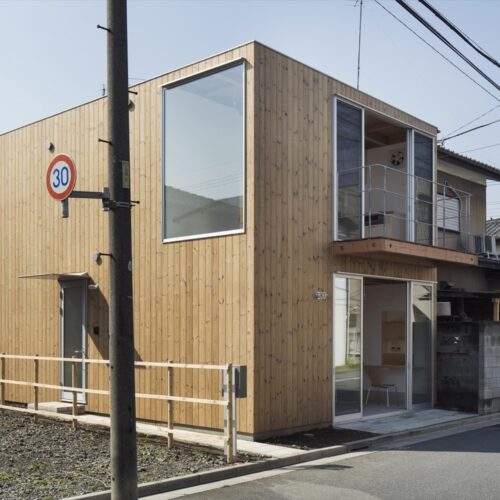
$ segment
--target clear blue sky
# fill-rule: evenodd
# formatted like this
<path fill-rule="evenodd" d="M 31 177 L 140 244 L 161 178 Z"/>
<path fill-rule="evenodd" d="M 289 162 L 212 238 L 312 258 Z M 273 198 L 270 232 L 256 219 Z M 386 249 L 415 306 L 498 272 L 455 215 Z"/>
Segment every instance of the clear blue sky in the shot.
<path fill-rule="evenodd" d="M 255 39 L 350 84 L 356 84 L 359 7 L 354 7 L 355 0 L 291 1 L 129 0 L 129 73 L 133 84 L 250 40 Z M 106 77 L 106 34 L 95 26 L 106 23 L 106 0 L 0 0 L 0 94 L 2 98 L 0 117 L 0 133 L 7 131 L 99 96 Z M 500 93 L 462 62 L 393 1 L 382 0 L 383 5 L 390 10 L 491 92 L 498 100 L 484 92 L 407 30 L 372 0 L 364 0 L 361 66 L 361 89 L 435 125 L 444 133 L 448 133 L 484 112 L 500 104 Z M 431 0 L 432 4 L 498 60 L 500 60 L 500 0 Z M 446 147 L 462 152 L 500 142 L 500 123 L 449 142 Z M 484 61 L 414 0 L 410 4 L 421 12 L 451 40 L 496 81 L 500 83 L 500 69 Z M 500 168 L 500 146 L 465 153 Z M 500 184 L 489 189 L 489 215 L 500 217 Z M 473 125 L 500 119 L 499 107 Z"/>

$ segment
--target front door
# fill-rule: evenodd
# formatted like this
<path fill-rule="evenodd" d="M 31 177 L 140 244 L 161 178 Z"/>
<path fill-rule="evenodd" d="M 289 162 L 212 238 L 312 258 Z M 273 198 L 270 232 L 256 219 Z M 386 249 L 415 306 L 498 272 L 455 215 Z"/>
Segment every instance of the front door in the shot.
<path fill-rule="evenodd" d="M 86 345 L 86 300 L 87 280 L 61 281 L 61 304 L 60 308 L 61 316 L 61 357 L 66 358 L 70 358 L 75 355 L 81 358 L 85 357 Z M 61 368 L 61 382 L 64 387 L 73 387 L 72 374 L 72 362 L 63 362 Z M 86 388 L 85 368 L 82 363 L 78 363 L 77 368 L 77 377 L 76 386 Z M 72 392 L 63 389 L 61 396 L 62 400 L 72 400 Z M 78 393 L 78 401 L 84 403 L 86 394 Z"/>

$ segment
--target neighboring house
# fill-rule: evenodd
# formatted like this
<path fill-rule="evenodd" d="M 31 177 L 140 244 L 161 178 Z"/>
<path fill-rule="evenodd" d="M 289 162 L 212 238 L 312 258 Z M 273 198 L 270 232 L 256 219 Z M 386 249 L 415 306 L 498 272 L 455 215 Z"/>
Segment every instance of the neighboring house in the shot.
<path fill-rule="evenodd" d="M 500 411 L 500 322 L 500 261 L 497 255 L 495 240 L 489 235 L 486 220 L 486 180 L 500 181 L 500 170 L 444 148 L 438 147 L 438 178 L 447 193 L 441 193 L 441 205 L 437 213 L 444 211 L 451 216 L 446 224 L 438 219 L 438 239 L 445 245 L 472 251 L 478 255 L 478 265 L 465 267 L 443 264 L 438 267 L 437 370 L 436 378 L 437 404 L 441 406 L 485 413 Z"/>
<path fill-rule="evenodd" d="M 436 282 L 478 270 L 478 256 L 467 242 L 470 235 L 484 233 L 484 186 L 475 177 L 500 179 L 497 169 L 463 167 L 436 154 L 436 127 L 254 41 L 135 86 L 130 108 L 132 199 L 141 201 L 133 210 L 133 249 L 135 344 L 138 359 L 202 363 L 231 363 L 248 366 L 247 398 L 238 400 L 238 431 L 255 438 L 360 418 L 433 406 L 436 401 Z M 108 258 L 91 261 L 92 252 L 107 252 L 107 217 L 93 200 L 70 200 L 70 218 L 60 219 L 60 206 L 45 193 L 45 172 L 54 154 L 44 147 L 49 140 L 58 152 L 68 153 L 78 165 L 78 190 L 101 190 L 106 184 L 108 147 L 97 139 L 106 139 L 106 98 L 101 98 L 0 136 L 0 214 L 4 237 L 1 242 L 0 352 L 56 356 L 82 350 L 90 358 L 108 358 Z M 184 404 L 176 405 L 176 423 L 207 428 L 221 427 L 220 411 Z M 217 398 L 221 380 L 189 373 L 175 380 L 181 394 Z M 137 370 L 137 389 L 164 394 L 166 381 L 164 372 Z M 139 419 L 166 420 L 165 404 L 141 400 L 136 408 Z M 89 368 L 82 382 L 90 387 L 107 388 L 106 368 Z M 90 394 L 86 401 L 87 412 L 108 413 L 107 397 Z M 7 399 L 28 403 L 32 397 L 26 388 L 8 388 Z M 43 373 L 46 381 L 64 382 L 68 374 L 58 367 Z M 11 377 L 22 378 L 26 367 L 19 363 Z M 65 399 L 69 394 L 46 392 L 44 398 Z M 482 213 L 468 217 L 477 202 Z"/>
<path fill-rule="evenodd" d="M 491 166 L 456 153 L 442 147 L 438 147 L 438 180 L 446 189 L 446 197 L 440 196 L 442 205 L 438 210 L 438 214 L 446 210 L 446 222 L 442 224 L 438 216 L 438 242 L 444 246 L 472 252 L 478 255 L 478 266 L 460 267 L 444 264 L 438 267 L 438 278 L 441 283 L 441 287 L 449 292 L 453 289 L 471 292 L 483 292 L 494 293 L 500 291 L 500 261 L 497 254 L 496 241 L 492 234 L 492 221 L 486 221 L 486 180 L 500 181 L 500 170 Z M 461 314 L 474 319 L 493 319 L 493 306 L 491 300 L 481 306 L 476 303 L 471 311 L 461 311 Z"/>
<path fill-rule="evenodd" d="M 494 239 L 495 248 L 493 249 L 495 250 L 494 254 L 498 255 L 500 252 L 500 218 L 491 218 L 486 221 L 486 235 Z"/>

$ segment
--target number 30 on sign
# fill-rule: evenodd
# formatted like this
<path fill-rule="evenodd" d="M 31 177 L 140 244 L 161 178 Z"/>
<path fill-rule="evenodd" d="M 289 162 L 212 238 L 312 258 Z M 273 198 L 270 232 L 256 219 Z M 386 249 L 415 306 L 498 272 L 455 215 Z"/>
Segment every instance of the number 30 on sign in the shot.
<path fill-rule="evenodd" d="M 46 183 L 49 194 L 56 200 L 64 200 L 70 196 L 76 184 L 76 169 L 73 160 L 68 156 L 64 154 L 58 154 L 51 162 L 48 168 L 46 178 Z"/>

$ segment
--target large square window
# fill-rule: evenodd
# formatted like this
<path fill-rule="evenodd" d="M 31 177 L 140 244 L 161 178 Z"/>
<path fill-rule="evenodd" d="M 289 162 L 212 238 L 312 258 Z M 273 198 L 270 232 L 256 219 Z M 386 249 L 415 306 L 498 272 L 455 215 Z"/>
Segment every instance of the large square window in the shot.
<path fill-rule="evenodd" d="M 187 81 L 170 85 L 164 88 L 164 135 L 163 166 L 164 170 L 163 237 L 165 241 L 189 239 L 243 232 L 244 228 L 244 178 L 245 174 L 244 111 L 244 63 L 239 63 Z"/>

